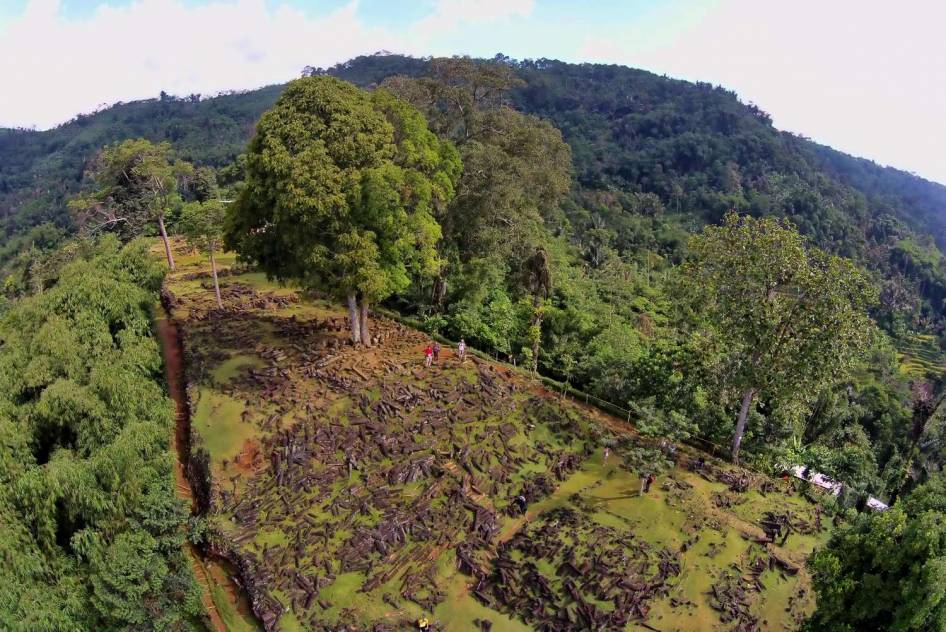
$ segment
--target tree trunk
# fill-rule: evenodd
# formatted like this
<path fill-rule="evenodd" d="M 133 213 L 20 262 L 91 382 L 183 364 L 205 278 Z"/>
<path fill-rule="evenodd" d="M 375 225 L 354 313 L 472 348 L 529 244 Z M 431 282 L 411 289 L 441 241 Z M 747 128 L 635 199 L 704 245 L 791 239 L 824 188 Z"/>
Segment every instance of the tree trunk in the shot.
<path fill-rule="evenodd" d="M 533 375 L 537 375 L 539 352 L 540 352 L 541 336 L 541 329 L 543 318 L 543 313 L 539 305 L 534 305 L 534 313 L 532 327 L 538 328 L 538 333 L 533 340 L 532 349 L 532 371 Z"/>
<path fill-rule="evenodd" d="M 223 305 L 219 286 L 217 270 L 213 248 L 209 248 L 209 255 L 212 271 L 215 295 L 217 304 L 220 309 L 223 309 Z"/>
<path fill-rule="evenodd" d="M 351 336 L 352 341 L 356 344 L 361 343 L 361 328 L 357 302 L 357 298 L 355 293 L 349 293 L 347 298 Z"/>
<path fill-rule="evenodd" d="M 368 320 L 369 322 L 368 300 L 363 297 L 360 303 L 360 331 L 362 344 L 369 347 L 371 346 L 371 341 Z"/>
<path fill-rule="evenodd" d="M 731 452 L 731 459 L 734 464 L 738 464 L 740 447 L 744 432 L 751 403 L 756 393 L 754 389 L 750 388 L 744 392 L 741 406 L 733 438 Z"/>
<path fill-rule="evenodd" d="M 802 443 L 807 444 L 815 442 L 821 434 L 818 423 L 822 417 L 824 412 L 827 407 L 827 396 L 825 392 L 822 392 L 817 401 L 810 415 L 806 421 L 802 435 Z"/>
<path fill-rule="evenodd" d="M 447 292 L 447 283 L 445 271 L 442 270 L 435 280 L 432 293 L 433 304 L 436 307 L 438 311 L 443 307 L 443 303 Z"/>
<path fill-rule="evenodd" d="M 910 474 L 913 464 L 920 454 L 919 442 L 925 433 L 928 422 L 935 414 L 946 397 L 946 393 L 939 397 L 936 402 L 930 401 L 913 402 L 913 423 L 910 434 L 911 441 L 904 464 L 904 469 L 900 483 L 894 490 L 891 496 L 889 505 L 893 505 L 896 500 L 908 492 L 914 482 Z"/>
<path fill-rule="evenodd" d="M 175 270 L 175 265 L 166 229 L 163 214 L 158 216 L 158 225 L 163 242 L 170 271 Z"/>

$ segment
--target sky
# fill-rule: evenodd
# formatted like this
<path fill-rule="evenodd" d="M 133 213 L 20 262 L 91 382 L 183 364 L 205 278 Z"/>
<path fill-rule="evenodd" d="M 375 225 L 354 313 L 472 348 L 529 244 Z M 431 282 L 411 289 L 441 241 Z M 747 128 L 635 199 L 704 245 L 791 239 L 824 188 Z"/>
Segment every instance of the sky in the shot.
<path fill-rule="evenodd" d="M 946 2 L 923 0 L 491 0 L 0 0 L 0 126 L 48 128 L 115 102 L 155 97 L 162 91 L 178 95 L 248 89 L 295 79 L 305 65 L 327 67 L 355 56 L 384 50 L 421 56 L 465 54 L 490 57 L 500 52 L 518 59 L 546 57 L 572 62 L 618 63 L 684 79 L 705 81 L 724 86 L 770 113 L 776 126 L 855 155 L 866 157 L 946 184 L 946 36 Z"/>

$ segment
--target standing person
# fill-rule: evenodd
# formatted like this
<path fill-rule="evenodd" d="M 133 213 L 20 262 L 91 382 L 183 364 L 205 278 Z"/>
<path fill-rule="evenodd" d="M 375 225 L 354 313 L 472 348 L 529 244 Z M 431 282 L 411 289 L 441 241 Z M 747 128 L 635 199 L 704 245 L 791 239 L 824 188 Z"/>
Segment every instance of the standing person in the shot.
<path fill-rule="evenodd" d="M 654 473 L 650 473 L 647 478 L 645 484 L 644 493 L 649 493 L 651 486 L 655 481 L 656 477 Z"/>
<path fill-rule="evenodd" d="M 425 357 L 425 367 L 430 367 L 432 362 L 433 356 L 433 350 L 432 345 L 428 344 L 424 351 Z"/>
<path fill-rule="evenodd" d="M 603 462 L 606 462 L 608 458 L 609 454 L 609 446 L 605 445 L 603 451 Z"/>
<path fill-rule="evenodd" d="M 462 337 L 457 348 L 458 353 L 458 357 L 461 361 L 465 360 L 465 356 L 466 346 L 465 341 Z"/>
<path fill-rule="evenodd" d="M 435 362 L 439 362 L 439 357 L 441 350 L 441 346 L 439 342 L 435 342 L 432 349 L 433 355 L 433 359 Z"/>

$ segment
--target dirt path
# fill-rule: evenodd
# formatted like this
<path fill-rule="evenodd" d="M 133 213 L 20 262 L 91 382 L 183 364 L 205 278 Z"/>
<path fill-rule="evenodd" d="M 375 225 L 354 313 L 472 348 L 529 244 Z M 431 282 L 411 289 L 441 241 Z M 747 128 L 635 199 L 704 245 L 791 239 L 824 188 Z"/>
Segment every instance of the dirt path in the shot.
<path fill-rule="evenodd" d="M 189 410 L 184 392 L 182 372 L 182 360 L 177 328 L 166 316 L 160 314 L 157 320 L 157 330 L 161 344 L 169 393 L 175 404 L 175 429 L 172 438 L 172 447 L 177 457 L 174 467 L 176 487 L 179 496 L 187 501 L 193 511 L 195 500 L 193 493 L 184 471 L 184 465 L 189 449 Z"/>
<path fill-rule="evenodd" d="M 175 403 L 175 428 L 172 438 L 172 447 L 177 457 L 174 464 L 175 485 L 178 496 L 188 502 L 193 512 L 195 504 L 195 497 L 185 473 L 184 466 L 189 450 L 190 413 L 185 393 L 182 366 L 182 354 L 176 325 L 163 313 L 159 312 L 156 319 L 157 331 L 162 349 L 169 394 Z M 186 546 L 186 554 L 190 560 L 196 578 L 202 589 L 202 600 L 213 630 L 220 632 L 227 632 L 227 628 L 212 598 L 210 582 L 199 555 L 189 542 Z"/>

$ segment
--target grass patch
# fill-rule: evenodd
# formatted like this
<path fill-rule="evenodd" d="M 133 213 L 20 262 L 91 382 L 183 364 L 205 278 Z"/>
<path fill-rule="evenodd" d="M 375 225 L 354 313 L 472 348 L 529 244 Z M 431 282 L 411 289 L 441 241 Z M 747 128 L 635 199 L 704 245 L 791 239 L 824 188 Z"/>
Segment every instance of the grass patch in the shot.
<path fill-rule="evenodd" d="M 240 354 L 232 356 L 214 368 L 210 373 L 215 384 L 220 385 L 224 385 L 233 378 L 237 376 L 244 370 L 250 368 L 260 368 L 265 366 L 264 362 L 258 357 L 246 354 Z"/>
<path fill-rule="evenodd" d="M 263 628 L 255 622 L 255 620 L 246 617 L 236 610 L 236 609 L 230 601 L 224 589 L 216 584 L 211 584 L 211 597 L 218 612 L 226 627 L 229 632 L 260 632 Z"/>
<path fill-rule="evenodd" d="M 200 387 L 192 421 L 192 425 L 203 439 L 203 445 L 208 451 L 214 464 L 219 465 L 224 459 L 231 460 L 240 453 L 245 440 L 254 437 L 253 426 L 240 420 L 245 407 L 243 402 L 211 389 Z"/>

